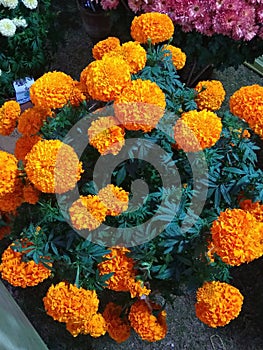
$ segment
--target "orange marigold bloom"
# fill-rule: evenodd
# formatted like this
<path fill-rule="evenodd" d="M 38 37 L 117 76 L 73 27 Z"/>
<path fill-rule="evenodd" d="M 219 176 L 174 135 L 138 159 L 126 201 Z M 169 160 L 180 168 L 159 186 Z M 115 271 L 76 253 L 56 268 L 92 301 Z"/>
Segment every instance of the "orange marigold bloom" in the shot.
<path fill-rule="evenodd" d="M 126 129 L 131 130 L 143 130 L 144 132 L 148 132 L 155 128 L 165 111 L 166 104 L 165 95 L 158 85 L 156 83 L 149 80 L 144 80 L 138 79 L 132 81 L 130 85 L 123 89 L 121 95 L 117 97 L 114 103 L 114 108 L 116 116 Z"/>
<path fill-rule="evenodd" d="M 226 93 L 224 89 L 223 85 L 220 81 L 216 80 L 211 80 L 209 81 L 201 81 L 196 85 L 195 89 L 198 93 L 198 94 L 195 99 L 195 101 L 197 104 L 199 110 L 207 109 L 208 110 L 214 111 L 220 109 L 221 106 L 225 98 Z"/>
<path fill-rule="evenodd" d="M 15 156 L 7 152 L 0 150 L 0 198 L 4 195 L 5 195 L 14 191 L 15 187 L 15 183 L 18 176 L 18 169 L 17 165 L 18 161 Z"/>
<path fill-rule="evenodd" d="M 253 85 L 247 86 L 242 87 L 238 90 L 230 97 L 229 102 L 230 109 L 231 113 L 245 120 L 249 124 L 250 128 L 262 138 L 263 136 L 263 121 L 262 117 L 263 111 L 263 86 L 256 84 Z"/>
<path fill-rule="evenodd" d="M 135 263 L 133 259 L 128 257 L 125 255 L 131 251 L 126 248 L 122 247 L 110 247 L 111 252 L 103 257 L 108 260 L 106 260 L 98 264 L 98 268 L 101 275 L 108 274 L 114 272 L 114 273 L 107 281 L 107 288 L 116 291 L 129 291 L 132 298 L 137 297 L 144 295 L 149 295 L 150 292 L 151 291 L 144 286 L 142 281 L 136 281 L 136 271 L 134 268 Z"/>
<path fill-rule="evenodd" d="M 22 113 L 18 121 L 18 126 L 17 128 L 20 133 L 24 135 L 32 135 L 37 134 L 43 125 L 47 118 L 52 116 L 52 112 L 50 108 L 38 106 L 33 106 L 33 107 L 26 110 Z"/>
<path fill-rule="evenodd" d="M 67 104 L 70 99 L 70 97 L 73 93 L 74 87 L 74 80 L 68 75 L 62 72 L 55 71 L 46 73 L 35 81 L 30 88 L 30 96 L 31 100 L 34 105 L 53 109 L 60 108 Z"/>
<path fill-rule="evenodd" d="M 132 327 L 135 331 L 142 339 L 150 342 L 154 342 L 163 339 L 167 335 L 166 312 L 163 310 L 161 310 L 161 306 L 155 303 L 151 302 L 147 303 L 143 300 L 137 300 L 131 307 L 129 314 L 129 320 Z M 159 313 L 157 317 L 153 315 L 152 310 L 159 311 Z"/>
<path fill-rule="evenodd" d="M 28 183 L 23 187 L 23 192 L 24 202 L 31 204 L 35 204 L 38 202 L 40 195 L 41 192 L 32 185 L 34 184 Z"/>
<path fill-rule="evenodd" d="M 252 261 L 263 255 L 262 232 L 263 224 L 256 219 L 251 213 L 241 209 L 228 209 L 225 211 L 220 213 L 219 217 L 213 223 L 211 229 L 212 239 L 214 247 L 214 252 L 221 257 L 222 261 L 233 266 L 238 266 L 243 263 L 247 263 Z"/>
<path fill-rule="evenodd" d="M 82 320 L 86 320 L 89 321 L 98 310 L 99 302 L 97 295 L 95 290 L 86 290 L 82 288 L 78 288 L 74 285 L 65 282 L 61 282 L 56 285 L 51 285 L 46 295 L 43 299 L 45 309 L 48 315 L 54 319 L 60 322 L 67 322 L 74 321 L 78 322 Z"/>
<path fill-rule="evenodd" d="M 105 54 L 109 52 L 118 50 L 121 51 L 121 49 L 120 40 L 116 37 L 108 37 L 107 39 L 99 41 L 98 43 L 93 46 L 92 51 L 93 56 L 95 60 L 100 60 Z"/>
<path fill-rule="evenodd" d="M 5 194 L 0 197 L 0 211 L 2 211 L 6 213 L 12 213 L 22 204 L 24 200 L 23 195 L 23 184 L 21 179 L 17 177 L 14 187 L 13 192 Z"/>
<path fill-rule="evenodd" d="M 41 140 L 35 144 L 25 158 L 25 170 L 29 179 L 36 188 L 42 192 L 47 193 L 63 193 L 73 189 L 79 179 L 80 179 L 82 171 L 82 164 L 79 160 L 77 155 L 72 147 L 58 140 Z"/>
<path fill-rule="evenodd" d="M 129 193 L 124 190 L 121 188 L 112 184 L 108 184 L 107 186 L 103 188 L 98 192 L 98 196 L 100 200 L 107 208 L 107 215 L 116 216 L 125 211 L 128 209 Z"/>
<path fill-rule="evenodd" d="M 69 102 L 70 102 L 72 106 L 79 106 L 81 102 L 82 102 L 87 99 L 87 95 L 85 91 L 86 90 L 82 91 L 83 87 L 83 86 L 80 82 L 76 81 L 74 81 L 74 86 L 72 92 L 71 96 L 70 94 Z"/>
<path fill-rule="evenodd" d="M 96 120 L 92 121 L 91 125 L 88 130 L 89 143 L 95 148 L 103 155 L 110 154 L 110 153 L 115 155 L 119 153 L 125 142 L 125 133 L 123 127 L 120 126 L 115 118 L 111 116 L 107 116 L 105 117 L 101 117 Z"/>
<path fill-rule="evenodd" d="M 107 331 L 110 337 L 116 341 L 117 343 L 121 343 L 127 340 L 130 336 L 130 332 L 131 328 L 126 317 L 121 317 L 122 311 L 122 307 L 112 302 L 109 302 L 106 306 L 103 312 L 103 316 L 106 322 L 107 326 Z"/>
<path fill-rule="evenodd" d="M 116 56 L 110 56 L 106 55 L 100 60 L 94 61 L 89 64 L 84 76 L 86 76 L 86 82 L 88 92 L 92 98 L 96 100 L 100 100 L 106 102 L 114 100 L 122 91 L 125 86 L 131 82 L 130 69 L 128 63 L 124 61 L 122 57 Z"/>
<path fill-rule="evenodd" d="M 121 50 L 122 56 L 124 59 L 128 64 L 130 68 L 130 72 L 131 74 L 135 74 L 137 73 L 144 68 L 146 64 L 147 58 L 146 50 L 141 46 L 139 42 L 136 42 L 130 41 L 123 44 L 122 43 Z"/>
<path fill-rule="evenodd" d="M 79 335 L 80 333 L 86 335 L 88 334 L 96 338 L 101 336 L 105 334 L 107 330 L 107 327 L 106 322 L 103 317 L 100 313 L 96 313 L 91 317 L 92 318 L 87 320 L 85 319 L 79 319 L 77 322 L 75 319 L 67 322 L 66 325 L 67 330 L 75 337 Z"/>
<path fill-rule="evenodd" d="M 245 199 L 247 200 L 242 200 L 240 203 L 240 208 L 250 213 L 255 217 L 257 221 L 262 222 L 263 222 L 263 204 L 260 204 L 260 202 L 253 202 L 249 199 Z"/>
<path fill-rule="evenodd" d="M 27 262 L 23 261 L 23 253 L 14 251 L 11 247 L 15 244 L 11 244 L 4 252 L 2 255 L 2 262 L 0 265 L 0 270 L 3 279 L 7 280 L 11 285 L 20 287 L 25 288 L 29 286 L 35 286 L 44 280 L 48 278 L 51 274 L 51 270 L 46 267 L 41 263 L 37 264 L 32 260 L 28 261 Z M 48 263 L 49 266 L 52 267 L 52 263 Z"/>
<path fill-rule="evenodd" d="M 185 66 L 186 60 L 186 54 L 179 48 L 172 45 L 164 45 L 163 50 L 167 50 L 170 51 L 173 64 L 175 66 L 176 70 L 180 70 L 181 69 Z M 165 56 L 169 55 L 170 54 L 165 54 Z"/>
<path fill-rule="evenodd" d="M 14 101 L 11 100 L 4 103 L 0 108 L 0 134 L 3 135 L 10 135 L 14 130 L 16 126 L 16 124 L 21 112 L 20 105 L 18 102 Z"/>
<path fill-rule="evenodd" d="M 160 13 L 156 12 L 152 12 L 150 13 L 146 13 L 139 16 L 135 16 L 131 24 L 131 35 L 133 39 L 141 43 L 147 43 L 150 38 L 152 44 L 156 44 L 165 41 L 169 39 L 173 36 L 174 30 L 174 26 L 172 20 L 165 14 Z"/>
<path fill-rule="evenodd" d="M 72 224 L 76 229 L 80 230 L 87 229 L 91 231 L 99 227 L 106 217 L 107 212 L 107 208 L 100 200 L 98 196 L 89 195 L 87 196 L 80 196 L 80 198 L 73 203 L 69 210 L 70 217 Z"/>
<path fill-rule="evenodd" d="M 182 149 L 186 152 L 196 152 L 213 146 L 219 139 L 221 134 L 222 128 L 222 124 L 221 119 L 213 112 L 205 110 L 200 111 L 194 110 L 183 113 L 181 118 L 177 122 L 174 128 L 174 136 L 177 143 L 178 147 Z"/>
<path fill-rule="evenodd" d="M 41 137 L 38 135 L 34 135 L 28 136 L 30 135 L 25 135 L 21 137 L 16 141 L 16 143 L 14 153 L 17 159 L 20 160 L 24 161 L 25 159 L 25 157 L 36 143 L 41 140 Z"/>
<path fill-rule="evenodd" d="M 205 282 L 202 287 L 198 289 L 196 294 L 197 302 L 195 305 L 196 315 L 201 321 L 211 327 L 215 328 L 219 326 L 225 326 L 232 320 L 238 316 L 241 310 L 244 298 L 238 289 L 226 283 L 215 281 L 211 282 Z"/>

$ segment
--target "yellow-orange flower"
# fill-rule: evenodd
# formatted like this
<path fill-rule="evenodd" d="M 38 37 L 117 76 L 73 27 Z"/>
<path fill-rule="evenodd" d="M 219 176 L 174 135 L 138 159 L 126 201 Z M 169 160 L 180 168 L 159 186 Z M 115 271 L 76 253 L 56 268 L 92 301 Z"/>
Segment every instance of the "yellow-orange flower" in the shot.
<path fill-rule="evenodd" d="M 150 342 L 154 342 L 165 338 L 167 331 L 166 316 L 166 312 L 163 310 L 161 310 L 161 306 L 155 303 L 151 302 L 147 303 L 143 300 L 138 300 L 131 306 L 129 314 L 129 320 L 132 327 L 135 331 L 142 339 Z M 157 318 L 151 311 L 155 311 L 159 312 Z"/>
<path fill-rule="evenodd" d="M 3 135 L 10 135 L 14 130 L 16 126 L 17 121 L 20 115 L 21 111 L 19 103 L 11 100 L 4 103 L 0 108 L 0 134 Z"/>
<path fill-rule="evenodd" d="M 179 48 L 169 44 L 170 45 L 164 45 L 163 50 L 167 50 L 170 51 L 173 64 L 175 66 L 176 70 L 180 70 L 181 69 L 185 66 L 186 60 L 186 54 Z M 166 57 L 169 54 L 165 54 Z"/>
<path fill-rule="evenodd" d="M 10 193 L 5 194 L 0 197 L 0 211 L 2 211 L 6 213 L 14 213 L 17 208 L 22 204 L 24 200 L 23 193 L 23 184 L 21 179 L 17 178 L 15 182 L 13 191 Z"/>
<path fill-rule="evenodd" d="M 181 118 L 177 122 L 174 128 L 174 135 L 178 148 L 182 149 L 186 152 L 196 152 L 213 146 L 219 139 L 221 134 L 222 128 L 222 123 L 220 118 L 212 111 L 208 111 L 204 109 L 205 110 L 200 111 L 194 110 L 187 112 L 183 113 Z"/>
<path fill-rule="evenodd" d="M 98 192 L 98 196 L 100 200 L 107 208 L 107 215 L 116 216 L 128 209 L 129 193 L 124 190 L 121 188 L 112 184 L 108 184 L 107 186 L 103 188 Z"/>
<path fill-rule="evenodd" d="M 105 117 L 101 117 L 96 120 L 92 121 L 91 125 L 88 130 L 89 143 L 95 148 L 103 155 L 110 154 L 110 153 L 115 155 L 119 153 L 125 142 L 125 134 L 124 130 L 122 126 L 118 125 L 118 121 L 112 116 L 107 116 Z"/>
<path fill-rule="evenodd" d="M 144 80 L 138 79 L 132 81 L 130 85 L 123 89 L 122 93 L 117 97 L 114 103 L 114 108 L 116 116 L 126 129 L 131 130 L 143 130 L 144 132 L 148 132 L 155 128 L 157 124 L 164 114 L 166 105 L 165 95 L 158 85 L 156 83 L 149 80 Z"/>
<path fill-rule="evenodd" d="M 238 289 L 226 283 L 215 281 L 211 282 L 205 282 L 202 287 L 198 289 L 196 294 L 197 302 L 195 305 L 196 315 L 201 321 L 211 327 L 215 328 L 219 326 L 223 326 L 227 325 L 230 321 L 236 318 L 239 314 L 241 310 L 244 298 Z"/>
<path fill-rule="evenodd" d="M 16 141 L 16 143 L 14 152 L 16 159 L 24 161 L 25 159 L 25 157 L 36 143 L 41 140 L 41 137 L 39 135 L 35 135 L 27 136 L 29 135 L 25 135 L 21 137 Z"/>
<path fill-rule="evenodd" d="M 98 43 L 93 46 L 92 51 L 93 56 L 95 60 L 99 60 L 107 53 L 113 51 L 121 51 L 121 49 L 120 40 L 116 37 L 108 37 L 107 39 L 99 41 Z"/>
<path fill-rule="evenodd" d="M 24 202 L 31 204 L 35 204 L 38 202 L 40 195 L 41 192 L 32 185 L 34 184 L 28 183 L 23 187 L 23 194 Z"/>
<path fill-rule="evenodd" d="M 30 88 L 30 96 L 31 100 L 34 105 L 53 109 L 60 108 L 67 104 L 74 89 L 74 80 L 68 75 L 62 72 L 53 71 L 46 73 L 35 81 Z"/>
<path fill-rule="evenodd" d="M 262 116 L 263 112 L 263 86 L 256 84 L 253 85 L 247 86 L 242 87 L 238 90 L 230 97 L 229 101 L 230 111 L 235 115 L 245 120 L 249 124 L 250 128 L 262 138 L 263 136 L 263 120 Z"/>
<path fill-rule="evenodd" d="M 97 295 L 95 290 L 87 290 L 82 288 L 78 288 L 74 285 L 65 282 L 61 282 L 56 285 L 51 285 L 46 295 L 43 299 L 45 309 L 48 315 L 52 317 L 55 320 L 62 322 L 78 321 L 85 320 L 89 321 L 98 310 L 99 302 Z"/>
<path fill-rule="evenodd" d="M 131 26 L 131 35 L 133 39 L 141 43 L 147 43 L 149 38 L 153 44 L 156 44 L 165 41 L 169 39 L 173 36 L 174 30 L 174 26 L 172 20 L 165 14 L 160 13 L 156 12 L 152 12 L 150 13 L 146 13 L 139 16 L 134 17 Z"/>
<path fill-rule="evenodd" d="M 121 54 L 124 59 L 128 64 L 130 68 L 130 72 L 131 74 L 135 74 L 137 73 L 145 67 L 147 58 L 146 50 L 141 46 L 139 42 L 136 42 L 130 41 L 123 44 L 122 43 L 121 50 Z"/>
<path fill-rule="evenodd" d="M 15 244 L 11 244 L 4 252 L 2 255 L 2 262 L 0 265 L 0 270 L 3 279 L 7 280 L 11 285 L 20 287 L 25 288 L 29 286 L 35 286 L 44 280 L 48 278 L 51 274 L 51 270 L 46 267 L 41 263 L 37 264 L 32 260 L 28 261 L 27 262 L 23 261 L 23 253 L 14 251 L 11 247 Z M 52 267 L 52 263 L 48 263 L 49 266 Z"/>
<path fill-rule="evenodd" d="M 101 60 L 97 60 L 90 63 L 85 71 L 84 77 L 86 77 L 86 83 L 88 92 L 92 98 L 96 100 L 100 100 L 106 102 L 114 100 L 122 91 L 125 86 L 130 83 L 131 79 L 130 70 L 128 63 L 124 61 L 123 57 L 115 56 L 111 56 L 105 55 Z"/>
<path fill-rule="evenodd" d="M 212 239 L 214 247 L 214 252 L 221 257 L 222 261 L 230 265 L 235 266 L 253 261 L 263 255 L 263 247 L 262 236 L 263 224 L 256 219 L 250 212 L 240 209 L 228 209 L 225 211 L 220 213 L 219 217 L 213 223 L 211 229 Z"/>
<path fill-rule="evenodd" d="M 100 200 L 97 196 L 87 195 L 89 196 L 82 196 L 71 205 L 69 211 L 71 222 L 74 227 L 79 230 L 85 230 L 83 229 L 93 230 L 99 227 L 106 217 L 107 212 L 107 208 Z"/>
<path fill-rule="evenodd" d="M 5 195 L 14 191 L 15 187 L 15 183 L 18 176 L 18 167 L 17 165 L 18 161 L 15 156 L 7 152 L 0 150 L 0 198 L 4 195 Z"/>
<path fill-rule="evenodd" d="M 101 336 L 105 334 L 107 330 L 107 327 L 106 322 L 103 317 L 100 313 L 95 313 L 91 318 L 87 320 L 85 319 L 80 319 L 77 321 L 75 320 L 71 320 L 66 323 L 66 327 L 69 332 L 75 337 L 81 333 L 82 334 L 86 335 L 88 334 L 96 338 Z"/>
<path fill-rule="evenodd" d="M 260 202 L 253 202 L 249 199 L 245 199 L 240 202 L 240 208 L 250 213 L 255 217 L 257 221 L 262 222 L 263 222 L 263 204 L 260 204 Z M 263 234 L 262 232 L 262 236 L 263 238 Z"/>
<path fill-rule="evenodd" d="M 36 188 L 42 192 L 47 193 L 63 193 L 73 189 L 79 179 L 80 179 L 82 171 L 82 164 L 79 160 L 77 155 L 72 147 L 58 140 L 41 140 L 35 144 L 25 158 L 25 170 L 29 179 Z"/>
<path fill-rule="evenodd" d="M 107 331 L 110 337 L 116 341 L 117 343 L 121 343 L 127 340 L 130 336 L 130 330 L 131 328 L 126 317 L 121 317 L 122 311 L 122 307 L 112 302 L 109 302 L 106 306 L 102 314 L 106 322 L 107 326 Z"/>
<path fill-rule="evenodd" d="M 79 106 L 81 102 L 82 102 L 87 99 L 87 95 L 85 90 L 85 88 L 83 92 L 83 86 L 80 82 L 76 81 L 74 81 L 74 85 L 73 88 L 72 93 L 70 96 L 69 101 L 72 106 Z"/>
<path fill-rule="evenodd" d="M 52 112 L 50 108 L 46 107 L 37 106 L 33 106 L 33 107 L 26 110 L 22 113 L 18 121 L 18 127 L 17 127 L 19 132 L 24 135 L 34 135 L 38 133 L 47 118 L 52 116 Z"/>
<path fill-rule="evenodd" d="M 216 80 L 209 80 L 207 81 L 201 81 L 196 85 L 195 89 L 198 93 L 198 94 L 195 99 L 195 101 L 197 104 L 199 110 L 207 109 L 208 110 L 214 111 L 220 109 L 221 106 L 225 98 L 226 93 L 224 89 L 223 85 L 220 81 Z"/>

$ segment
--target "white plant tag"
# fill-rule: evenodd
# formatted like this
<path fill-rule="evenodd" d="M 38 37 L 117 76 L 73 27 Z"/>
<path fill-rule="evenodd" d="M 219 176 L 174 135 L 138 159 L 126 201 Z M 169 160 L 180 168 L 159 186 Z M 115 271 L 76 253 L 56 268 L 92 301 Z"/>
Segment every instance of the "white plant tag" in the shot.
<path fill-rule="evenodd" d="M 22 104 L 30 101 L 30 97 L 29 90 L 30 86 L 34 83 L 34 78 L 30 77 L 26 77 L 17 80 L 13 82 L 14 90 L 15 88 L 16 97 L 16 101 L 20 104 Z"/>

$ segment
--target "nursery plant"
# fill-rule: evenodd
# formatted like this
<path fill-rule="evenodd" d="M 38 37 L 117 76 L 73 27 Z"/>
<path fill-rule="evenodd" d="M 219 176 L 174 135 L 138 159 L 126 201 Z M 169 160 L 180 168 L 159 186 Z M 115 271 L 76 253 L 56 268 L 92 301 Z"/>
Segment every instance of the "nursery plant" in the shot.
<path fill-rule="evenodd" d="M 92 51 L 94 59 L 81 73 L 78 82 L 63 72 L 54 71 L 43 74 L 29 89 L 33 107 L 21 113 L 18 102 L 7 101 L 0 107 L 0 133 L 7 136 L 16 128 L 22 134 L 16 144 L 14 155 L 1 151 L 0 191 L 1 235 L 8 236 L 9 244 L 3 254 L 0 269 L 2 277 L 15 287 L 30 288 L 49 278 L 51 283 L 43 300 L 43 309 L 56 321 L 62 322 L 74 337 L 82 333 L 98 338 L 106 333 L 118 343 L 127 340 L 132 329 L 145 341 L 154 342 L 164 338 L 167 332 L 165 304 L 187 288 L 196 290 L 196 316 L 210 327 L 223 327 L 240 314 L 244 297 L 241 292 L 231 284 L 231 267 L 251 262 L 263 255 L 262 236 L 263 173 L 257 159 L 258 142 L 262 137 L 262 123 L 261 118 L 263 87 L 258 85 L 245 86 L 231 95 L 228 112 L 221 112 L 220 107 L 225 98 L 225 90 L 220 80 L 201 81 L 193 88 L 187 87 L 180 79 L 178 73 L 187 63 L 188 58 L 183 48 L 172 45 L 175 25 L 166 14 L 155 12 L 134 17 L 130 28 L 133 41 L 122 43 L 114 36 L 96 43 Z"/>

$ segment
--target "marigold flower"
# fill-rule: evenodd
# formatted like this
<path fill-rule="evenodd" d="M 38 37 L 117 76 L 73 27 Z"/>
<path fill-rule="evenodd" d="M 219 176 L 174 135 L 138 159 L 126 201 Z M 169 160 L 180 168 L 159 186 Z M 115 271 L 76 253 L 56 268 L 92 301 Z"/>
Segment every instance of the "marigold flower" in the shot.
<path fill-rule="evenodd" d="M 185 66 L 186 60 L 186 54 L 179 48 L 172 45 L 164 45 L 163 50 L 165 50 L 170 51 L 173 64 L 175 66 L 176 70 L 180 70 L 181 69 Z M 169 55 L 170 54 L 165 54 L 165 56 Z"/>
<path fill-rule="evenodd" d="M 15 156 L 7 152 L 0 150 L 0 162 L 1 166 L 0 171 L 0 200 L 2 196 L 7 194 L 13 192 L 15 187 L 15 183 L 18 176 L 18 169 L 17 165 L 18 161 Z"/>
<path fill-rule="evenodd" d="M 109 52 L 118 50 L 121 51 L 121 49 L 120 40 L 116 37 L 108 37 L 107 39 L 99 41 L 98 43 L 93 46 L 92 51 L 93 56 L 95 60 L 100 60 L 105 54 Z"/>
<path fill-rule="evenodd" d="M 230 97 L 229 102 L 230 111 L 235 115 L 245 120 L 249 124 L 250 128 L 262 138 L 263 138 L 263 121 L 262 117 L 263 109 L 263 86 L 257 85 L 259 84 L 254 84 L 254 85 L 242 87 L 238 90 Z"/>
<path fill-rule="evenodd" d="M 14 213 L 17 208 L 22 204 L 24 200 L 23 193 L 23 184 L 21 179 L 17 178 L 15 182 L 13 191 L 10 193 L 5 194 L 0 197 L 0 211 L 7 213 Z"/>
<path fill-rule="evenodd" d="M 17 139 L 14 152 L 16 158 L 23 161 L 25 160 L 25 156 L 29 153 L 32 148 L 37 142 L 41 140 L 41 137 L 38 135 L 25 135 Z"/>
<path fill-rule="evenodd" d="M 92 121 L 91 125 L 88 130 L 89 143 L 101 153 L 99 154 L 105 155 L 110 153 L 115 155 L 119 153 L 125 142 L 125 133 L 123 127 L 120 126 L 115 118 L 111 116 L 107 116 L 105 117 L 101 117 L 96 120 Z"/>
<path fill-rule="evenodd" d="M 213 223 L 211 229 L 212 239 L 214 247 L 214 252 L 221 257 L 222 261 L 233 266 L 238 266 L 243 263 L 247 263 L 252 261 L 263 255 L 262 232 L 263 224 L 256 219 L 250 212 L 240 209 L 228 209 L 225 211 L 220 213 L 219 217 Z"/>
<path fill-rule="evenodd" d="M 225 98 L 226 93 L 224 89 L 223 85 L 220 81 L 216 80 L 212 80 L 208 81 L 201 81 L 196 85 L 195 89 L 198 93 L 195 99 L 195 101 L 197 104 L 199 110 L 208 109 L 206 110 L 214 111 L 220 109 L 221 106 Z"/>
<path fill-rule="evenodd" d="M 82 164 L 79 160 L 77 155 L 72 147 L 58 140 L 41 140 L 35 144 L 25 158 L 25 170 L 29 179 L 36 188 L 42 192 L 47 193 L 63 193 L 73 189 L 76 183 L 80 179 L 82 171 Z"/>
<path fill-rule="evenodd" d="M 20 287 L 25 288 L 29 286 L 35 286 L 44 280 L 48 278 L 51 274 L 51 270 L 46 267 L 41 263 L 37 264 L 32 260 L 25 262 L 23 258 L 24 253 L 14 251 L 11 246 L 15 245 L 12 243 L 4 252 L 2 255 L 2 262 L 0 265 L 0 270 L 3 279 L 7 280 L 11 285 Z M 49 266 L 52 267 L 52 263 L 48 263 Z"/>
<path fill-rule="evenodd" d="M 136 42 L 130 41 L 123 44 L 122 44 L 121 48 L 121 52 L 122 56 L 124 59 L 128 64 L 130 68 L 130 72 L 131 74 L 135 74 L 137 73 L 144 68 L 146 64 L 147 58 L 146 50 L 141 46 L 139 42 Z"/>
<path fill-rule="evenodd" d="M 95 229 L 99 227 L 106 217 L 107 212 L 107 208 L 100 200 L 98 196 L 87 195 L 89 196 L 82 196 L 71 205 L 69 211 L 71 222 L 74 227 L 79 230 L 87 229 L 90 231 Z"/>
<path fill-rule="evenodd" d="M 74 87 L 74 80 L 68 75 L 62 72 L 55 71 L 46 73 L 35 81 L 30 88 L 30 96 L 31 100 L 34 105 L 53 109 L 60 108 L 67 104 L 70 99 L 70 97 L 73 93 Z"/>
<path fill-rule="evenodd" d="M 143 300 L 138 300 L 131 306 L 128 318 L 132 327 L 135 331 L 142 339 L 150 342 L 154 342 L 165 338 L 167 331 L 166 316 L 166 312 L 163 310 L 161 310 L 161 306 L 155 303 L 151 302 L 147 303 Z M 154 316 L 152 312 L 154 310 L 159 312 L 158 317 Z"/>
<path fill-rule="evenodd" d="M 213 112 L 205 110 L 200 111 L 194 110 L 183 113 L 181 118 L 177 122 L 174 128 L 174 136 L 177 143 L 178 148 L 182 149 L 186 152 L 195 152 L 211 147 L 219 140 L 222 129 L 222 124 L 221 119 Z"/>
<path fill-rule="evenodd" d="M 99 302 L 97 295 L 95 290 L 86 290 L 82 288 L 78 288 L 74 285 L 65 282 L 61 282 L 56 285 L 51 285 L 46 295 L 43 299 L 45 309 L 48 315 L 54 319 L 60 322 L 67 322 L 74 321 L 78 322 L 84 320 L 89 321 L 98 310 Z"/>
<path fill-rule="evenodd" d="M 115 99 L 114 105 L 115 115 L 127 130 L 143 130 L 144 132 L 148 132 L 155 128 L 165 111 L 166 104 L 165 95 L 156 83 L 149 80 L 144 80 L 139 79 L 131 81 L 131 84 L 124 88 L 121 94 Z"/>
<path fill-rule="evenodd" d="M 149 13 L 145 13 L 139 16 L 135 16 L 131 24 L 131 35 L 134 40 L 143 43 L 147 43 L 150 38 L 152 44 L 156 44 L 165 41 L 169 39 L 173 36 L 174 30 L 174 26 L 172 20 L 165 14 L 160 13 L 156 12 Z"/>
<path fill-rule="evenodd" d="M 206 282 L 198 289 L 196 295 L 197 299 L 197 303 L 195 304 L 196 316 L 204 323 L 211 327 L 215 328 L 219 326 L 224 326 L 232 320 L 238 316 L 241 310 L 244 298 L 238 289 L 226 283 L 216 281 Z"/>
<path fill-rule="evenodd" d="M 21 111 L 19 103 L 11 100 L 4 103 L 0 108 L 0 134 L 3 135 L 10 135 L 14 130 L 16 126 L 17 121 L 20 115 Z"/>
<path fill-rule="evenodd" d="M 24 202 L 31 204 L 35 204 L 38 202 L 40 195 L 41 192 L 32 185 L 34 184 L 28 183 L 23 187 L 23 194 Z"/>
<path fill-rule="evenodd" d="M 106 306 L 102 314 L 106 322 L 107 326 L 107 331 L 110 337 L 116 341 L 117 343 L 121 343 L 127 340 L 130 336 L 130 332 L 131 328 L 126 317 L 121 317 L 122 311 L 122 307 L 112 302 L 109 302 Z"/>
<path fill-rule="evenodd" d="M 251 134 L 250 133 L 246 128 L 245 131 L 244 129 L 241 136 L 243 137 L 241 138 L 250 138 Z"/>
<path fill-rule="evenodd" d="M 81 83 L 77 81 L 74 81 L 74 86 L 72 92 L 72 93 L 70 96 L 69 101 L 72 106 L 79 106 L 81 102 L 82 102 L 87 99 L 87 93 L 86 95 L 85 91 L 86 90 L 82 91 L 83 87 Z"/>
<path fill-rule="evenodd" d="M 240 202 L 240 208 L 250 213 L 255 217 L 258 222 L 263 222 L 263 204 L 260 204 L 260 202 L 251 202 L 253 201 L 249 199 L 245 199 Z"/>
<path fill-rule="evenodd" d="M 85 71 L 86 81 L 88 92 L 92 98 L 96 100 L 100 100 L 106 102 L 114 100 L 122 91 L 125 86 L 130 83 L 131 79 L 130 70 L 128 63 L 124 61 L 122 57 L 116 56 L 110 57 L 112 56 L 105 55 L 101 60 L 97 60 L 90 63 Z"/>
<path fill-rule="evenodd" d="M 46 107 L 38 106 L 33 106 L 33 107 L 26 110 L 22 113 L 18 121 L 18 125 L 17 128 L 20 133 L 28 136 L 37 134 L 43 125 L 47 118 L 52 116 L 52 112 L 50 108 Z"/>
<path fill-rule="evenodd" d="M 103 188 L 98 192 L 98 196 L 100 200 L 107 208 L 107 215 L 116 216 L 125 211 L 128 209 L 129 193 L 124 190 L 121 188 L 112 184 L 108 184 L 107 186 Z"/>
<path fill-rule="evenodd" d="M 96 313 L 91 317 L 92 318 L 87 320 L 85 319 L 79 319 L 78 321 L 74 320 L 71 320 L 66 323 L 66 327 L 69 332 L 75 337 L 81 333 L 86 335 L 88 334 L 96 338 L 101 336 L 105 334 L 107 330 L 107 327 L 106 322 L 103 317 L 100 313 Z"/>

